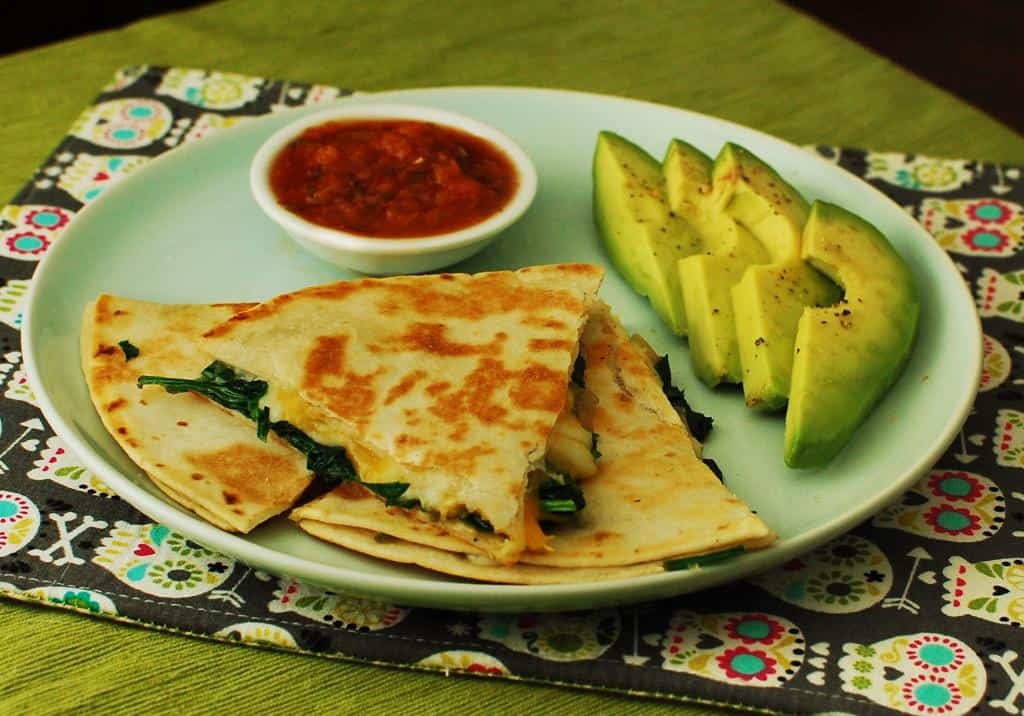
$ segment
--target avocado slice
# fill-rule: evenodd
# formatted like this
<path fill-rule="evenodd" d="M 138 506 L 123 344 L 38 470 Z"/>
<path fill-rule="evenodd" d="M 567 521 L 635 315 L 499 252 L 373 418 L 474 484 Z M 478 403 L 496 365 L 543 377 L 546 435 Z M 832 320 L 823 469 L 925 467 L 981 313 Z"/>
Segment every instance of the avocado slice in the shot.
<path fill-rule="evenodd" d="M 830 305 L 840 298 L 839 288 L 801 259 L 801 237 L 809 208 L 802 196 L 769 166 L 749 151 L 728 142 L 717 157 L 711 174 L 715 189 L 730 197 L 725 211 L 762 243 L 770 258 L 770 264 L 750 266 L 732 289 L 732 296 L 745 399 L 748 407 L 770 410 L 782 408 L 788 399 L 797 326 L 804 307 Z"/>
<path fill-rule="evenodd" d="M 676 334 L 685 335 L 687 330 L 677 267 L 678 260 L 701 250 L 700 240 L 690 226 L 668 209 L 660 164 L 644 150 L 619 135 L 606 131 L 599 133 L 593 161 L 594 196 L 593 201 L 594 216 L 600 237 L 613 264 L 634 290 L 647 297 L 657 313 Z"/>
<path fill-rule="evenodd" d="M 843 300 L 834 306 L 804 310 L 798 326 L 789 405 L 786 416 L 784 457 L 786 464 L 797 469 L 827 464 L 843 447 L 863 420 L 904 369 L 915 339 L 920 308 L 918 296 L 909 268 L 883 234 L 865 220 L 837 206 L 823 202 L 815 202 L 803 234 L 802 257 L 846 289 Z"/>
<path fill-rule="evenodd" d="M 749 265 L 769 262 L 769 256 L 763 245 L 725 211 L 732 187 L 728 182 L 719 185 L 727 191 L 712 191 L 712 159 L 683 140 L 675 139 L 669 145 L 662 167 L 665 178 L 668 203 L 671 210 L 688 221 L 698 234 L 704 247 L 704 253 L 686 257 L 677 263 L 688 332 L 691 359 L 696 375 L 710 388 L 722 382 L 739 383 L 742 377 L 731 290 Z"/>

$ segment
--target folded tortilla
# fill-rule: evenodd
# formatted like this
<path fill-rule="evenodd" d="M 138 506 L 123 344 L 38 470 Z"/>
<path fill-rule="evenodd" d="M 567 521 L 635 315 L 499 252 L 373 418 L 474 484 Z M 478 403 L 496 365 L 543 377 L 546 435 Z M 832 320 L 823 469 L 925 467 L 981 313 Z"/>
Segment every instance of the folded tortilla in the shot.
<path fill-rule="evenodd" d="M 425 525 L 404 510 L 386 507 L 378 500 L 368 499 L 359 486 L 344 486 L 291 512 L 291 518 L 312 535 L 382 559 L 413 563 L 440 572 L 492 582 L 534 583 L 615 578 L 662 571 L 665 560 L 719 552 L 740 547 L 751 550 L 769 545 L 775 537 L 765 524 L 725 487 L 703 461 L 682 419 L 667 399 L 646 345 L 629 337 L 604 304 L 595 305 L 582 337 L 585 387 L 598 399 L 591 418 L 600 453 L 597 474 L 581 482 L 587 505 L 573 519 L 553 528 L 547 551 L 522 553 L 518 564 L 509 567 L 488 561 L 481 551 L 447 535 L 442 524 Z"/>
<path fill-rule="evenodd" d="M 252 421 L 192 393 L 173 395 L 158 387 L 137 388 L 136 382 L 142 374 L 197 376 L 212 359 L 200 346 L 202 333 L 252 304 L 196 305 L 166 305 L 102 295 L 85 312 L 81 340 L 81 362 L 92 400 L 106 428 L 128 455 L 172 499 L 224 530 L 244 532 L 291 507 L 313 479 L 306 467 L 306 457 L 273 435 L 265 442 L 258 440 Z M 120 342 L 127 341 L 126 349 L 138 348 L 138 355 L 130 359 Z"/>
<path fill-rule="evenodd" d="M 578 583 L 637 577 L 664 571 L 663 562 L 651 562 L 619 567 L 561 568 L 529 564 L 522 562 L 509 565 L 493 561 L 485 557 L 438 549 L 413 542 L 394 540 L 383 534 L 361 529 L 309 521 L 303 523 L 303 528 L 312 535 L 354 551 L 378 557 L 393 562 L 422 566 L 446 574 L 487 582 L 530 585 Z"/>
<path fill-rule="evenodd" d="M 448 274 L 345 281 L 286 294 L 233 316 L 205 333 L 204 349 L 222 362 L 270 384 L 266 400 L 272 421 L 287 421 L 323 445 L 344 447 L 364 483 L 409 485 L 402 498 L 418 500 L 422 509 L 408 511 L 419 519 L 440 522 L 447 534 L 506 564 L 517 560 L 527 544 L 525 500 L 529 471 L 544 463 L 549 435 L 567 404 L 571 371 L 578 351 L 579 338 L 603 276 L 603 269 L 595 265 L 563 264 L 473 275 Z"/>

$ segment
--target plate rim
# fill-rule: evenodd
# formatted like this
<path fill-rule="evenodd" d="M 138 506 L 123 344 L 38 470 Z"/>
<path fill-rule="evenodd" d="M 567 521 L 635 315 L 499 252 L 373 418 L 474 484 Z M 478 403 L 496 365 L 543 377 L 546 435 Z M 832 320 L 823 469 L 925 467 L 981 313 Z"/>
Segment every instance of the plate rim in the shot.
<path fill-rule="evenodd" d="M 244 536 L 217 529 L 161 494 L 154 496 L 100 456 L 63 418 L 43 384 L 34 346 L 36 306 L 41 303 L 43 281 L 59 256 L 89 222 L 96 209 L 168 163 L 185 162 L 199 148 L 230 141 L 235 132 L 251 131 L 282 116 L 282 111 L 252 117 L 250 121 L 158 155 L 78 211 L 73 222 L 35 268 L 24 306 L 21 339 L 24 367 L 42 413 L 54 431 L 88 467 L 112 487 L 126 501 L 148 517 L 190 536 L 199 535 L 196 540 L 252 566 L 358 596 L 393 600 L 404 605 L 459 610 L 475 610 L 474 599 L 486 600 L 487 611 L 558 611 L 572 608 L 608 606 L 676 595 L 714 586 L 770 569 L 849 530 L 898 497 L 938 461 L 968 417 L 978 392 L 978 387 L 964 395 L 925 454 L 900 472 L 887 488 L 820 525 L 724 563 L 701 568 L 604 581 L 546 585 L 508 585 L 368 573 L 349 567 L 327 565 L 252 542 Z M 729 120 L 675 106 L 617 95 L 542 87 L 469 85 L 446 87 L 409 88 L 376 92 L 355 92 L 330 103 L 285 109 L 297 117 L 351 101 L 400 99 L 410 93 L 431 94 L 490 92 L 578 96 L 601 101 L 609 100 L 682 113 L 699 121 L 711 121 L 726 130 L 737 130 L 826 167 L 830 171 L 840 170 L 868 189 L 874 198 L 900 214 L 904 210 L 892 199 L 858 176 L 789 141 Z M 983 356 L 981 319 L 976 310 L 970 312 L 975 318 L 966 330 L 976 338 L 976 350 L 966 356 L 972 385 L 979 386 Z M 924 241 L 950 275 L 960 277 L 954 261 L 914 218 L 908 217 L 915 229 L 908 241 Z M 974 299 L 966 283 L 958 279 L 957 301 L 966 301 L 973 309 Z M 944 283 L 941 292 L 953 290 Z"/>

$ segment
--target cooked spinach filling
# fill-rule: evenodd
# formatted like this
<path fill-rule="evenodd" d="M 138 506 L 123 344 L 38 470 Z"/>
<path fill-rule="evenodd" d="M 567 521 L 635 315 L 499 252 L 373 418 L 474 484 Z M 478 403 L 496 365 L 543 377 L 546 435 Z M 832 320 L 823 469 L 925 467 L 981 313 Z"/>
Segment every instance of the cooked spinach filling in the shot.
<path fill-rule="evenodd" d="M 343 447 L 322 445 L 288 421 L 269 421 L 269 407 L 258 404 L 270 388 L 265 381 L 245 377 L 223 362 L 215 361 L 204 369 L 198 379 L 185 379 L 146 375 L 138 378 L 138 387 L 149 385 L 161 386 L 170 393 L 194 392 L 243 415 L 257 423 L 257 436 L 263 441 L 271 431 L 307 457 L 306 466 L 320 485 L 303 496 L 310 498 L 327 491 L 346 481 L 357 481 L 384 499 L 386 505 L 407 509 L 421 508 L 420 500 L 403 497 L 410 485 L 404 482 L 376 483 L 361 482 Z M 475 514 L 468 514 L 461 519 L 482 532 L 493 532 L 493 525 Z"/>
<path fill-rule="evenodd" d="M 548 478 L 538 487 L 538 496 L 540 511 L 544 513 L 559 515 L 566 515 L 575 513 L 581 510 L 587 505 L 582 492 L 577 483 L 570 475 L 553 471 L 547 467 Z"/>
<path fill-rule="evenodd" d="M 678 571 L 715 564 L 728 560 L 743 553 L 746 549 L 742 546 L 738 546 L 707 554 L 680 558 L 664 562 L 664 567 L 666 571 Z"/>
<path fill-rule="evenodd" d="M 479 531 L 487 533 L 493 533 L 494 529 L 492 524 L 475 512 L 468 512 L 460 517 L 460 520 Z"/>
<path fill-rule="evenodd" d="M 136 384 L 141 388 L 145 385 L 160 385 L 169 393 L 193 392 L 202 395 L 227 408 L 239 412 L 257 423 L 257 434 L 265 441 L 269 426 L 269 410 L 260 407 L 259 402 L 267 392 L 269 386 L 265 381 L 244 378 L 229 366 L 219 361 L 215 361 L 204 368 L 198 379 L 185 379 L 146 375 L 140 376 Z"/>
<path fill-rule="evenodd" d="M 696 440 L 703 442 L 713 427 L 713 419 L 692 409 L 687 402 L 683 391 L 672 384 L 670 367 L 667 353 L 655 363 L 654 367 L 662 383 L 662 387 L 668 401 L 679 414 Z"/>
<path fill-rule="evenodd" d="M 307 457 L 307 469 L 315 475 L 325 491 L 347 481 L 357 481 L 385 500 L 386 505 L 406 509 L 422 508 L 419 499 L 403 497 L 411 485 L 403 482 L 375 483 L 361 482 L 344 448 L 323 445 L 287 421 L 269 421 L 269 407 L 258 404 L 269 390 L 268 382 L 245 377 L 223 362 L 214 361 L 204 369 L 197 380 L 147 375 L 138 378 L 138 387 L 149 385 L 161 386 L 170 393 L 195 392 L 256 422 L 258 438 L 265 441 L 271 431 Z M 541 511 L 550 515 L 568 515 L 583 509 L 586 503 L 580 488 L 571 476 L 547 468 L 548 478 L 540 487 L 538 493 Z M 493 525 L 475 513 L 467 513 L 459 519 L 482 532 L 493 532 Z M 592 452 L 597 453 L 597 435 L 593 437 Z"/>
<path fill-rule="evenodd" d="M 578 386 L 582 388 L 585 387 L 584 379 L 586 367 L 586 363 L 582 354 L 579 354 L 575 360 L 571 376 L 571 381 Z"/>
<path fill-rule="evenodd" d="M 139 348 L 127 340 L 122 340 L 117 343 L 124 353 L 126 363 L 141 354 Z"/>

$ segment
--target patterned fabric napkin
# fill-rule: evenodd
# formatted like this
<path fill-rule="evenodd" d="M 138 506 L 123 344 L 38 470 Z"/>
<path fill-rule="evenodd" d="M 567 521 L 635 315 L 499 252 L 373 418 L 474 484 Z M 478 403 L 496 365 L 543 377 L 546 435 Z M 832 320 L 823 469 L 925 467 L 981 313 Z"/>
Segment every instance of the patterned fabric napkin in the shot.
<path fill-rule="evenodd" d="M 975 296 L 985 327 L 982 393 L 959 438 L 934 469 L 892 506 L 855 530 L 769 573 L 719 589 L 636 607 L 556 614 L 495 615 L 439 611 L 354 599 L 255 570 L 193 542 L 133 510 L 76 460 L 42 420 L 19 360 L 21 306 L 36 263 L 82 207 L 154 156 L 249 118 L 290 106 L 322 102 L 347 94 L 340 89 L 181 68 L 133 67 L 120 71 L 27 185 L 0 213 L 0 383 L 0 594 L 207 637 L 302 650 L 400 666 L 520 678 L 791 712 L 846 710 L 859 713 L 961 714 L 975 708 L 1016 714 L 1024 705 L 1024 660 L 1018 661 L 1024 615 L 1024 497 L 1024 399 L 1020 366 L 1024 334 L 1024 187 L 1020 169 L 971 161 L 821 147 L 814 151 L 877 186 L 913 214 L 954 257 Z"/>

